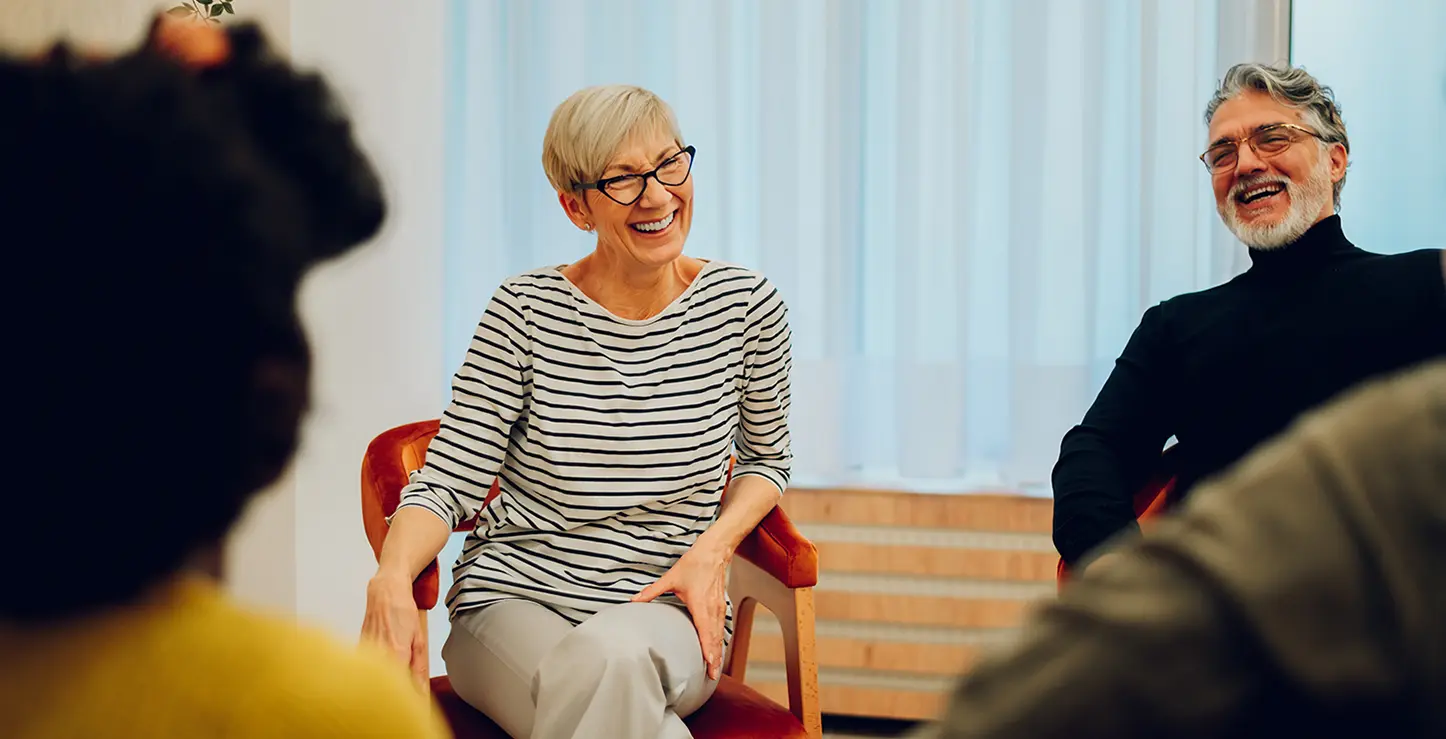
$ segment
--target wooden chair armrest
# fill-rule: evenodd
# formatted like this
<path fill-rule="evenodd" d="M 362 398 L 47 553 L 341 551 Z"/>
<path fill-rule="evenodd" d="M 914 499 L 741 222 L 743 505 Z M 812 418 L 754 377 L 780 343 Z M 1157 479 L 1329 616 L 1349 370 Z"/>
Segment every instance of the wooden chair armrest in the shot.
<path fill-rule="evenodd" d="M 738 681 L 744 681 L 755 613 L 759 604 L 776 616 L 781 628 L 790 712 L 802 722 L 809 738 L 820 739 L 822 735 L 815 629 L 815 601 L 812 587 L 789 588 L 779 579 L 747 559 L 735 559 L 730 572 L 728 588 L 734 605 L 734 633 L 732 646 L 725 664 L 724 672 Z"/>
<path fill-rule="evenodd" d="M 744 540 L 735 551 L 736 556 L 753 564 L 787 588 L 804 588 L 816 586 L 818 579 L 818 555 L 816 546 L 801 534 L 780 507 L 775 507 Z"/>

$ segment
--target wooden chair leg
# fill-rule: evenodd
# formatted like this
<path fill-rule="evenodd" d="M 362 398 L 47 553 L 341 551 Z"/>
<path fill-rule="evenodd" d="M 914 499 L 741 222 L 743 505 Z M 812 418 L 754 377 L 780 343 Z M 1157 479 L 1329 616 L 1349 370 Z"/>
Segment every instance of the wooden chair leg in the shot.
<path fill-rule="evenodd" d="M 794 607 L 787 624 L 782 616 L 784 645 L 787 662 L 787 679 L 790 707 L 803 724 L 810 737 L 822 738 L 822 731 L 815 630 L 815 610 L 813 588 L 801 588 L 793 591 Z"/>
<path fill-rule="evenodd" d="M 738 681 L 743 681 L 745 677 L 747 662 L 757 605 L 757 601 L 750 596 L 734 602 L 733 627 L 733 637 L 730 652 L 723 671 Z"/>
<path fill-rule="evenodd" d="M 814 594 L 812 588 L 790 589 L 750 562 L 735 559 L 730 578 L 729 591 L 735 605 L 735 647 L 729 663 L 730 675 L 741 680 L 746 669 L 746 656 L 755 608 L 760 604 L 778 617 L 783 636 L 790 711 L 799 719 L 811 739 L 821 739 L 822 731 L 814 622 L 815 614 Z M 739 616 L 747 603 L 746 627 Z"/>

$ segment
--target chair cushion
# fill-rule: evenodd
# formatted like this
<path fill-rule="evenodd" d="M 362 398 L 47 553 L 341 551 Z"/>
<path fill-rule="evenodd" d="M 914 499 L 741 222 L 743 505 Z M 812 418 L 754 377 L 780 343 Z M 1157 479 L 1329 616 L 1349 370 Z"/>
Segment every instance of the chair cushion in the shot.
<path fill-rule="evenodd" d="M 435 702 L 443 714 L 456 739 L 509 739 L 508 735 L 482 713 L 472 707 L 456 695 L 447 676 L 440 676 L 431 678 L 431 691 Z"/>
<path fill-rule="evenodd" d="M 725 675 L 714 694 L 702 708 L 686 720 L 696 739 L 807 739 L 802 723 L 787 710 L 751 688 Z M 508 739 L 507 735 L 483 714 L 467 704 L 455 694 L 446 676 L 432 678 L 431 687 L 434 698 L 457 739 Z"/>
<path fill-rule="evenodd" d="M 714 694 L 706 704 L 686 721 L 696 739 L 806 739 L 807 735 L 801 721 L 787 710 L 750 687 L 725 675 Z"/>

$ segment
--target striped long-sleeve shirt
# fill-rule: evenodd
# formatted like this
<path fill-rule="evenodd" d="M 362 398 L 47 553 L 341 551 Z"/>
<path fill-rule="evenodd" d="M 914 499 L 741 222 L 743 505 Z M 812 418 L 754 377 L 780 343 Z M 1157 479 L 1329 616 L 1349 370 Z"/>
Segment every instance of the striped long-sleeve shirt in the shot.
<path fill-rule="evenodd" d="M 757 272 L 717 261 L 709 262 L 671 306 L 646 321 L 620 319 L 586 296 L 552 266 L 506 280 L 492 298 L 453 383 L 453 397 L 421 468 L 403 492 L 401 505 L 427 508 L 451 525 L 481 514 L 456 564 L 447 603 L 451 613 L 517 597 L 541 603 L 575 624 L 608 605 L 626 602 L 666 572 L 717 516 L 731 457 L 737 457 L 733 477 L 760 475 L 783 491 L 790 477 L 790 332 L 785 305 L 775 288 Z M 483 509 L 483 501 L 495 477 L 500 494 Z M 731 603 L 726 631 L 731 639 Z"/>

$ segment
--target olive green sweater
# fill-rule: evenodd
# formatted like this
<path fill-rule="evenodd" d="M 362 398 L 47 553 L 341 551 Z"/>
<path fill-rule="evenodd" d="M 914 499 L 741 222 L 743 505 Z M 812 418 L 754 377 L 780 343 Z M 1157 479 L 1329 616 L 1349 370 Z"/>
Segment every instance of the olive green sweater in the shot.
<path fill-rule="evenodd" d="M 1383 737 L 1446 737 L 1446 361 L 1438 360 L 1355 390 L 1308 416 L 1226 473 L 1198 488 L 1179 510 L 1102 560 L 1031 617 L 1017 644 L 983 662 L 959 684 L 941 722 L 920 735 L 940 739 L 987 737 L 994 739 L 1342 736 Z"/>

